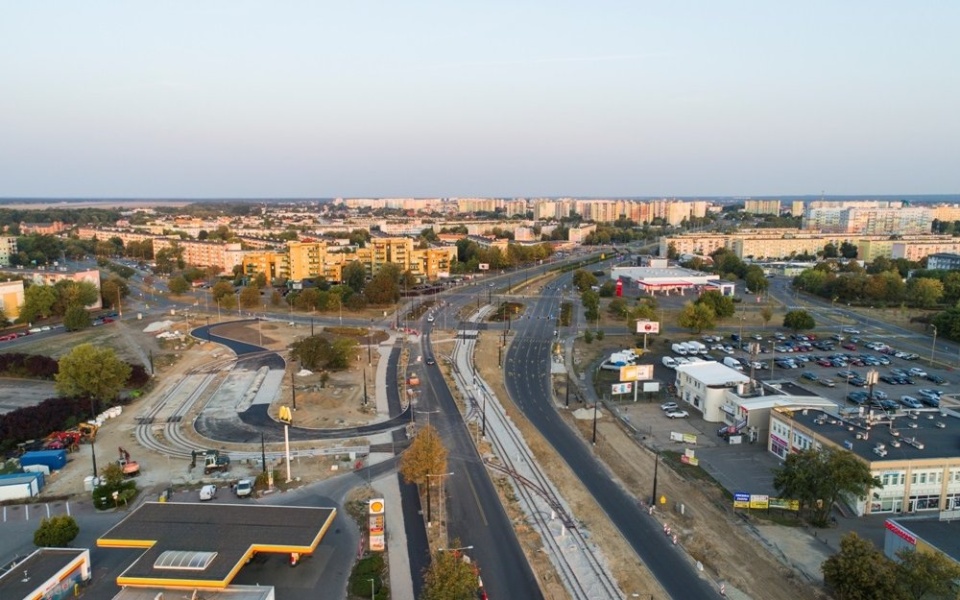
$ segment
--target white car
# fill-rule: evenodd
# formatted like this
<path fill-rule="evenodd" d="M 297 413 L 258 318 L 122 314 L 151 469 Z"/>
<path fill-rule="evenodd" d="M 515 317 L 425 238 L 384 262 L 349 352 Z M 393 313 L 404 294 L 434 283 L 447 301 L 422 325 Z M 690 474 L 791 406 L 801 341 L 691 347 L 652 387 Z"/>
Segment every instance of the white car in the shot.
<path fill-rule="evenodd" d="M 671 419 L 682 418 L 687 418 L 689 415 L 687 411 L 683 410 L 672 410 L 667 412 L 666 411 L 666 416 Z"/>
<path fill-rule="evenodd" d="M 910 369 L 909 370 L 909 375 L 917 377 L 927 377 L 927 372 L 920 368 L 915 367 Z"/>
<path fill-rule="evenodd" d="M 661 410 L 666 411 L 674 411 L 679 409 L 677 402 L 666 402 L 660 406 Z"/>
<path fill-rule="evenodd" d="M 434 322 L 434 318 L 433 315 L 431 315 L 427 317 L 427 322 Z"/>

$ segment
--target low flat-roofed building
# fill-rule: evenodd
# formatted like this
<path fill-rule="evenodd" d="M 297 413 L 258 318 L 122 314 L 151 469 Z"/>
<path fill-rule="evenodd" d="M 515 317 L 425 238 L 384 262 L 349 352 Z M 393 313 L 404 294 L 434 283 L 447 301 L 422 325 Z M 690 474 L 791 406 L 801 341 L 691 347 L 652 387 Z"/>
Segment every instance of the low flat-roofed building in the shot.
<path fill-rule="evenodd" d="M 753 380 L 743 388 L 742 394 L 737 388 L 727 389 L 720 407 L 722 422 L 726 429 L 725 433 L 730 436 L 745 432 L 748 441 L 767 440 L 769 433 L 770 411 L 778 407 L 794 408 L 813 407 L 828 411 L 836 410 L 837 406 L 833 401 L 822 397 L 791 381 L 763 381 Z"/>
<path fill-rule="evenodd" d="M 920 552 L 939 553 L 960 566 L 960 522 L 957 514 L 943 514 L 938 518 L 925 518 L 911 517 L 900 519 L 888 519 L 885 523 L 884 554 L 892 560 L 898 560 L 897 552 L 905 549 Z"/>
<path fill-rule="evenodd" d="M 923 409 L 885 412 L 861 407 L 856 412 L 839 414 L 815 409 L 773 408 L 770 414 L 768 450 L 782 460 L 790 453 L 823 448 L 847 449 L 866 463 L 873 475 L 880 479 L 884 487 L 869 490 L 866 499 L 846 498 L 848 504 L 859 514 L 934 512 L 945 510 L 960 510 L 960 454 L 957 449 L 957 437 L 960 432 L 960 419 L 950 409 Z"/>
<path fill-rule="evenodd" d="M 0 597 L 4 600 L 47 600 L 74 597 L 75 587 L 89 580 L 92 574 L 89 550 L 72 548 L 40 548 L 18 563 L 0 577 Z"/>
<path fill-rule="evenodd" d="M 629 266 L 625 267 L 614 267 L 611 271 L 611 280 L 624 279 L 630 282 L 643 293 L 649 294 L 662 293 L 666 295 L 676 294 L 683 295 L 689 291 L 696 291 L 709 284 L 717 285 L 719 289 L 727 291 L 727 295 L 732 295 L 733 289 L 729 286 L 722 286 L 716 275 L 679 267 L 644 267 Z"/>
<path fill-rule="evenodd" d="M 275 588 L 271 586 L 231 585 L 221 590 L 204 590 L 197 598 L 203 598 L 207 600 L 276 600 Z M 181 598 L 188 599 L 191 597 L 182 593 L 175 595 L 167 588 L 147 588 L 125 587 L 111 600 L 177 600 Z"/>
<path fill-rule="evenodd" d="M 937 253 L 927 256 L 928 261 L 927 268 L 931 270 L 960 270 L 960 254 L 954 253 Z"/>
<path fill-rule="evenodd" d="M 734 369 L 713 361 L 677 365 L 675 383 L 678 396 L 683 403 L 692 406 L 702 413 L 704 420 L 708 422 L 722 422 L 721 407 L 724 402 L 725 392 L 731 388 L 742 393 L 750 378 Z"/>

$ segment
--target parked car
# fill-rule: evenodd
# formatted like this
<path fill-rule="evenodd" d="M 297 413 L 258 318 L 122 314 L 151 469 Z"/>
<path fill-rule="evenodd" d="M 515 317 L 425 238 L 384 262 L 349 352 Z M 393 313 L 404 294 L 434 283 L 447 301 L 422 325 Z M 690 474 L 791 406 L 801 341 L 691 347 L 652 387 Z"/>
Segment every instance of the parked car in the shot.
<path fill-rule="evenodd" d="M 900 397 L 900 403 L 905 407 L 913 409 L 920 409 L 923 405 L 916 397 L 905 395 Z"/>
<path fill-rule="evenodd" d="M 661 410 L 666 411 L 674 411 L 679 409 L 677 402 L 667 402 L 660 405 Z"/>
<path fill-rule="evenodd" d="M 866 403 L 869 398 L 868 392 L 858 391 L 855 391 L 848 393 L 846 397 L 848 401 L 852 402 L 859 405 Z"/>
<path fill-rule="evenodd" d="M 234 487 L 234 491 L 237 497 L 248 497 L 252 495 L 253 489 L 253 480 L 249 479 L 240 479 Z"/>
<path fill-rule="evenodd" d="M 930 406 L 934 408 L 939 408 L 940 404 L 940 398 L 938 395 L 926 393 L 926 394 L 918 392 L 918 396 L 920 401 L 924 404 Z"/>
<path fill-rule="evenodd" d="M 850 384 L 859 387 L 866 387 L 868 383 L 866 379 L 861 377 L 857 376 L 848 380 Z"/>
<path fill-rule="evenodd" d="M 215 498 L 217 493 L 217 485 L 208 484 L 201 487 L 199 494 L 199 501 L 207 501 L 211 500 Z"/>
<path fill-rule="evenodd" d="M 671 419 L 682 418 L 687 418 L 689 415 L 687 411 L 683 410 L 672 410 L 667 412 L 666 411 L 666 416 Z"/>
<path fill-rule="evenodd" d="M 858 376 L 855 372 L 848 370 L 838 371 L 837 375 L 843 379 L 848 381 Z"/>
<path fill-rule="evenodd" d="M 801 374 L 801 378 L 809 380 L 813 382 L 819 381 L 819 376 L 812 372 L 806 371 Z"/>
<path fill-rule="evenodd" d="M 938 375 L 934 374 L 927 374 L 926 377 L 927 380 L 939 385 L 942 385 L 948 382 L 945 379 Z"/>
<path fill-rule="evenodd" d="M 835 387 L 836 383 L 831 379 L 822 378 L 819 380 L 819 384 L 823 386 L 832 388 Z"/>
<path fill-rule="evenodd" d="M 919 377 L 926 377 L 928 373 L 921 368 L 915 367 L 909 369 L 908 373 L 912 376 Z"/>
<path fill-rule="evenodd" d="M 855 343 L 851 342 L 846 342 L 842 344 L 841 343 L 841 347 L 852 351 L 856 351 L 857 347 Z"/>
<path fill-rule="evenodd" d="M 859 335 L 861 332 L 857 329 L 853 327 L 845 327 L 841 329 L 842 333 L 844 333 L 854 335 Z"/>

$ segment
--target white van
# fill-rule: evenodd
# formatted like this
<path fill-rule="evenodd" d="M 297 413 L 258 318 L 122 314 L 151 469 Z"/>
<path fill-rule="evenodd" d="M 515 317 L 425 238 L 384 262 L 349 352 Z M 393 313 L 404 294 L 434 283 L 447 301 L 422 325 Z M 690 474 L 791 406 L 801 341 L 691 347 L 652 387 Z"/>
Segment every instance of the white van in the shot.
<path fill-rule="evenodd" d="M 677 365 L 676 361 L 673 357 L 669 356 L 664 356 L 662 359 L 662 364 L 666 367 L 671 369 L 675 369 Z"/>
<path fill-rule="evenodd" d="M 208 501 L 213 499 L 216 497 L 217 489 L 216 485 L 209 484 L 205 485 L 200 489 L 199 496 L 200 501 Z"/>
<path fill-rule="evenodd" d="M 728 357 L 724 357 L 723 362 L 724 365 L 737 370 L 743 371 L 743 366 L 737 358 L 730 356 L 726 356 Z"/>

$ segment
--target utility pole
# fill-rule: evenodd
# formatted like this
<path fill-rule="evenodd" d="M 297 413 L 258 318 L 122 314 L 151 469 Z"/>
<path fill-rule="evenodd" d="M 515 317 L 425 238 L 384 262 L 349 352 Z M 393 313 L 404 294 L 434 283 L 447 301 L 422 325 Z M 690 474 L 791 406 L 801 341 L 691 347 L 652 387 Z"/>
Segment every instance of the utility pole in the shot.
<path fill-rule="evenodd" d="M 592 442 L 591 440 L 592 445 L 596 445 L 597 423 L 597 413 L 599 400 L 597 399 L 594 403 L 593 417 L 592 434 Z"/>
<path fill-rule="evenodd" d="M 291 379 L 292 401 L 292 408 L 295 412 L 297 410 L 296 401 L 296 394 L 295 377 L 295 373 L 292 369 L 291 374 Z"/>
<path fill-rule="evenodd" d="M 267 472 L 265 449 L 264 435 L 261 431 L 261 443 L 262 465 L 262 472 L 265 473 Z"/>
<path fill-rule="evenodd" d="M 657 478 L 659 462 L 659 451 L 657 451 L 655 455 L 655 466 L 653 482 L 653 486 L 651 502 L 651 506 L 656 506 L 657 502 Z"/>

